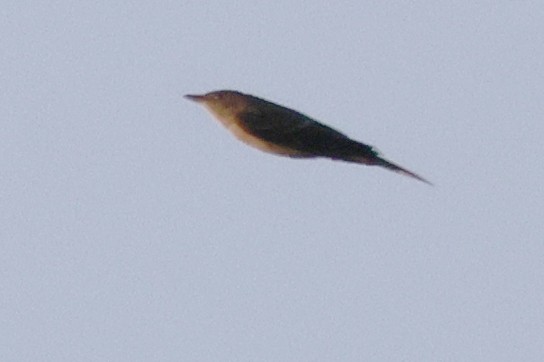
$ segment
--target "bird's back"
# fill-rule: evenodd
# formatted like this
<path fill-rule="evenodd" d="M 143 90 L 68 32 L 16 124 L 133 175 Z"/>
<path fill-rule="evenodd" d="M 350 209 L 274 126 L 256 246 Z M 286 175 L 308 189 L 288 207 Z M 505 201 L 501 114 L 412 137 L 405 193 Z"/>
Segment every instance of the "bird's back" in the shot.
<path fill-rule="evenodd" d="M 248 107 L 239 115 L 240 125 L 248 132 L 255 136 L 276 144 L 288 147 L 310 157 L 327 157 L 335 159 L 346 159 L 356 153 L 360 156 L 374 156 L 378 154 L 371 147 L 350 139 L 346 135 L 311 118 L 299 112 L 256 97 L 250 96 L 251 100 Z"/>

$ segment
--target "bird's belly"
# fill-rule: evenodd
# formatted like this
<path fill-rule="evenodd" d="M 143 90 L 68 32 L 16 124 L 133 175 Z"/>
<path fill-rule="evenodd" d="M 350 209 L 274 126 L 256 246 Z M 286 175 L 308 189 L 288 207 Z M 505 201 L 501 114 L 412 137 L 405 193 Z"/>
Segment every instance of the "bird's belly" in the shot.
<path fill-rule="evenodd" d="M 311 155 L 307 155 L 303 152 L 290 148 L 272 143 L 257 137 L 249 133 L 244 129 L 238 125 L 233 123 L 228 126 L 229 131 L 237 138 L 243 142 L 249 145 L 262 151 L 270 153 L 284 156 L 295 157 L 308 157 Z"/>

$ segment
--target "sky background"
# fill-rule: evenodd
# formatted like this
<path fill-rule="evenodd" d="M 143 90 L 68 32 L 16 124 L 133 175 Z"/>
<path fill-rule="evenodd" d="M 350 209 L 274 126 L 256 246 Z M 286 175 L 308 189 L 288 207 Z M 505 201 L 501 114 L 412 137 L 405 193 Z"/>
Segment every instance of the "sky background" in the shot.
<path fill-rule="evenodd" d="M 540 1 L 385 2 L 381 1 L 181 1 L 148 2 L 108 1 L 5 1 L 0 9 L 0 361 L 543 361 L 544 352 L 544 3 Z M 236 141 L 202 108 L 181 96 L 227 88 L 254 94 L 301 111 L 379 149 L 388 158 L 435 182 L 435 188 L 386 170 L 325 160 L 295 160 L 265 154 Z"/>

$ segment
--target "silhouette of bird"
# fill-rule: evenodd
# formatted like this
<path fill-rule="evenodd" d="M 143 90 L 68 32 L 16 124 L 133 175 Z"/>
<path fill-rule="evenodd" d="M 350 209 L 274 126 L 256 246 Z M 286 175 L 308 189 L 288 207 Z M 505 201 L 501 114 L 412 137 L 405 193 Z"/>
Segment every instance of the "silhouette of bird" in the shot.
<path fill-rule="evenodd" d="M 260 150 L 274 154 L 296 158 L 310 158 L 321 157 L 373 166 L 380 166 L 411 177 L 431 185 L 426 179 L 381 157 L 373 147 L 354 140 L 344 134 L 309 117 L 294 110 L 254 96 L 231 90 L 219 90 L 200 95 L 188 95 L 184 97 L 201 104 L 205 107 L 236 137 L 243 142 Z"/>

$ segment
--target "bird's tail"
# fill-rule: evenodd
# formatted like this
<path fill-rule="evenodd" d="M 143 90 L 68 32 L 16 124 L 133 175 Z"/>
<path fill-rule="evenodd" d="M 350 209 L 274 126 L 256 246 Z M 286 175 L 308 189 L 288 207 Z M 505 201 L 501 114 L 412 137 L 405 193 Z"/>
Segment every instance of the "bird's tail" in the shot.
<path fill-rule="evenodd" d="M 344 158 L 345 161 L 361 163 L 361 164 L 372 165 L 380 166 L 401 174 L 408 176 L 423 182 L 429 185 L 433 186 L 433 184 L 424 178 L 411 171 L 408 170 L 385 159 L 380 157 L 375 150 L 373 155 L 369 155 Z"/>
<path fill-rule="evenodd" d="M 415 173 L 404 168 L 378 156 L 372 161 L 372 163 L 370 164 L 381 166 L 388 169 L 401 174 L 411 177 L 428 184 L 429 185 L 433 186 L 433 184 L 424 178 L 420 176 Z"/>

